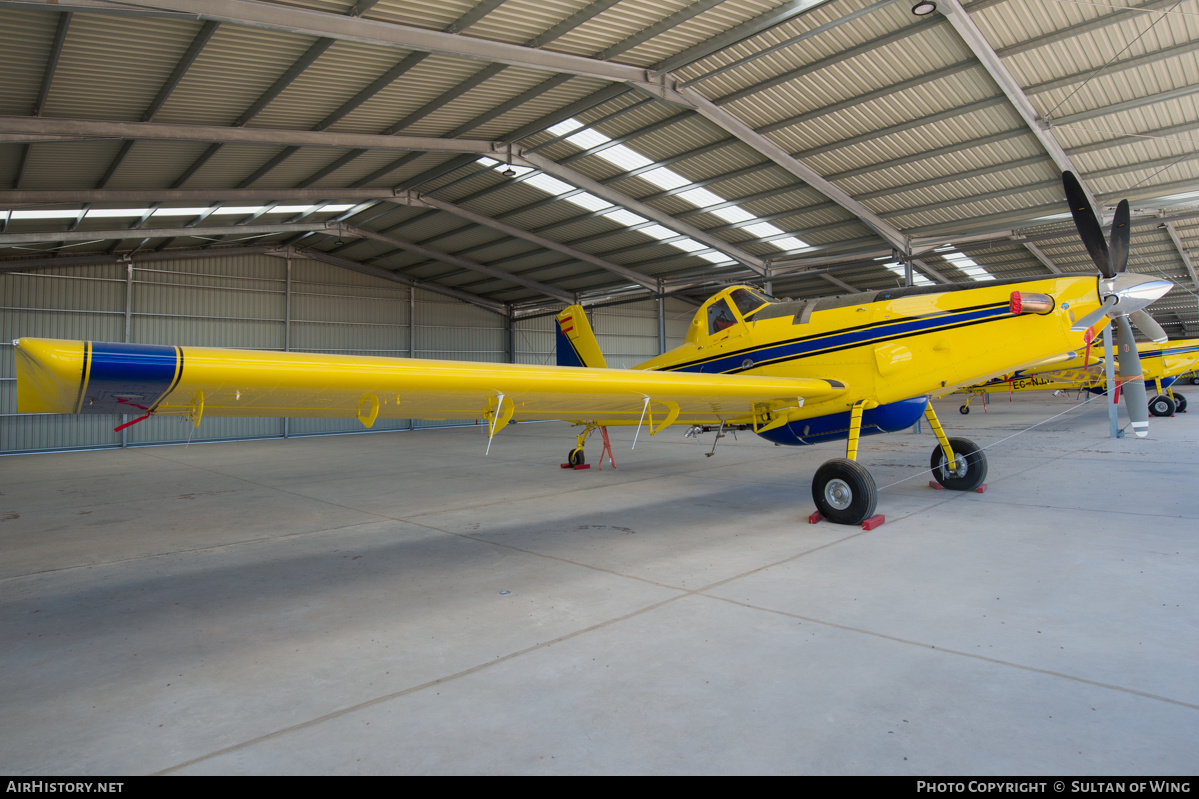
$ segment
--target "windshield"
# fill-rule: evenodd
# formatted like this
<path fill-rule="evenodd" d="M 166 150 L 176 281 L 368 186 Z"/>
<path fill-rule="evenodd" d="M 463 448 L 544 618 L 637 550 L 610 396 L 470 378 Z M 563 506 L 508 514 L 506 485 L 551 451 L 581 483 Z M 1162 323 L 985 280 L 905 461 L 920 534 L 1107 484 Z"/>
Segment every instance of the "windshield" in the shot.
<path fill-rule="evenodd" d="M 736 288 L 730 295 L 730 297 L 743 317 L 747 316 L 752 312 L 770 301 L 766 296 L 754 290 L 747 288 Z"/>

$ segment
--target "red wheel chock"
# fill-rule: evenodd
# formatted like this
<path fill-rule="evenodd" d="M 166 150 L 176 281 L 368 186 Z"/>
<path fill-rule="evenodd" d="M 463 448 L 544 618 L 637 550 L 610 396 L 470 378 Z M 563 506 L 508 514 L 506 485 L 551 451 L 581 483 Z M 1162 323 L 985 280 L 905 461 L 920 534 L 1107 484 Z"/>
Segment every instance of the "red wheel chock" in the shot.
<path fill-rule="evenodd" d="M 862 529 L 868 531 L 876 528 L 885 522 L 885 515 L 878 514 L 865 519 L 862 523 Z M 816 524 L 824 519 L 823 515 L 818 510 L 809 515 L 808 520 L 808 524 Z"/>

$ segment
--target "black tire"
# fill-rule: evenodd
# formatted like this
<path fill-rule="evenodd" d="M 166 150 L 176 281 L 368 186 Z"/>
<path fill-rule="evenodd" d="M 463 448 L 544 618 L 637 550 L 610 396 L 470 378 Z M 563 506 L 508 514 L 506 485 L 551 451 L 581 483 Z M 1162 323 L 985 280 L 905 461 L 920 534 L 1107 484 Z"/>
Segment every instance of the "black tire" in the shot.
<path fill-rule="evenodd" d="M 980 487 L 986 479 L 988 466 L 985 454 L 970 440 L 959 438 L 950 438 L 949 443 L 959 467 L 957 471 L 950 471 L 942 448 L 940 444 L 933 450 L 929 464 L 935 480 L 946 489 L 962 491 L 972 491 Z"/>
<path fill-rule="evenodd" d="M 1190 383 L 1193 385 L 1199 385 L 1199 376 L 1194 376 L 1190 378 Z"/>
<path fill-rule="evenodd" d="M 855 461 L 842 458 L 828 461 L 817 470 L 812 482 L 812 496 L 820 514 L 831 521 L 840 524 L 859 524 L 874 514 L 877 502 L 878 492 L 872 477 L 866 469 Z"/>
<path fill-rule="evenodd" d="M 970 413 L 970 409 L 968 405 L 962 405 L 959 409 L 960 414 L 964 415 L 968 415 Z"/>
<path fill-rule="evenodd" d="M 571 450 L 568 456 L 568 462 L 572 467 L 584 465 L 585 463 L 585 458 L 583 448 L 576 448 Z"/>
<path fill-rule="evenodd" d="M 1187 402 L 1184 396 L 1174 391 L 1173 397 L 1175 401 L 1176 412 L 1185 412 L 1187 407 Z"/>
<path fill-rule="evenodd" d="M 1149 405 L 1149 411 L 1152 415 L 1160 417 L 1168 417 L 1173 415 L 1175 411 L 1175 402 L 1167 395 L 1157 395 L 1150 400 Z"/>

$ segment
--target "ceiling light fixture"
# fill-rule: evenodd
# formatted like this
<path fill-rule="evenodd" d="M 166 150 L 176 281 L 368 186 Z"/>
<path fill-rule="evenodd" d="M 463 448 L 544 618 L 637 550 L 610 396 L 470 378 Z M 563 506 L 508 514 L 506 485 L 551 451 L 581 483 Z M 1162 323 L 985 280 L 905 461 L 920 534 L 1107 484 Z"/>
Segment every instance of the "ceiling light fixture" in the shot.
<path fill-rule="evenodd" d="M 914 15 L 919 16 L 926 16 L 935 12 L 938 9 L 936 3 L 929 0 L 921 0 L 921 2 L 916 3 L 911 10 Z"/>

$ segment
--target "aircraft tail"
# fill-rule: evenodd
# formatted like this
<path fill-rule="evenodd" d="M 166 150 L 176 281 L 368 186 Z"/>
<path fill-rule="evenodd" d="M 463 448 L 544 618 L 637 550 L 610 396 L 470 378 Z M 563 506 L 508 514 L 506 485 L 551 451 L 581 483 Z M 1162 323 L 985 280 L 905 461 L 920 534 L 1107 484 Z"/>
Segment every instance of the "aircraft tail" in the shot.
<path fill-rule="evenodd" d="M 557 315 L 556 353 L 558 365 L 595 368 L 606 368 L 607 365 L 583 308 L 579 305 L 571 305 Z"/>

